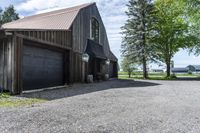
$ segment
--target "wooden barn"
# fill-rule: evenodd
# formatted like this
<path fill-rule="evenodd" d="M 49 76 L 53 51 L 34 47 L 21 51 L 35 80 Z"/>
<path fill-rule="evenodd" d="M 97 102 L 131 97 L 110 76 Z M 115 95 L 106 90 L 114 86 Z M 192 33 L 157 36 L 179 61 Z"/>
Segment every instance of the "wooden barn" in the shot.
<path fill-rule="evenodd" d="M 118 66 L 117 63 L 117 59 L 110 49 L 108 40 L 105 28 L 97 7 L 95 3 L 90 3 L 83 5 L 36 15 L 28 17 L 2 25 L 0 32 L 0 87 L 14 94 L 19 94 L 23 91 L 50 87 L 61 86 L 66 84 L 70 84 L 78 82 L 86 82 L 89 77 L 93 77 L 94 80 L 102 80 L 109 77 L 117 77 Z"/>

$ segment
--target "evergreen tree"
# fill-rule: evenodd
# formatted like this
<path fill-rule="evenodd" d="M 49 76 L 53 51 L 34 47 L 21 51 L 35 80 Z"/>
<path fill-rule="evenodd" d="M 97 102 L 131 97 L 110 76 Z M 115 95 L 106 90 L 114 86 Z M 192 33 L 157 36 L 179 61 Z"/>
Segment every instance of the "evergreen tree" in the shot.
<path fill-rule="evenodd" d="M 13 5 L 8 6 L 10 7 L 5 8 L 5 9 L 2 13 L 2 10 L 0 10 L 0 25 L 4 24 L 5 23 L 11 22 L 15 20 L 19 19 L 19 16 L 16 12 Z"/>
<path fill-rule="evenodd" d="M 2 11 L 3 11 L 0 7 L 0 28 L 2 24 Z"/>
<path fill-rule="evenodd" d="M 122 45 L 122 54 L 124 57 L 128 57 L 129 60 L 130 58 L 132 62 L 137 62 L 143 65 L 143 77 L 144 79 L 148 78 L 147 66 L 147 62 L 151 59 L 151 55 L 153 51 L 152 48 L 148 42 L 149 30 L 149 23 L 150 23 L 152 19 L 151 16 L 151 12 L 153 8 L 153 4 L 152 4 L 151 0 L 130 0 L 127 6 L 128 6 L 128 10 L 126 13 L 128 17 L 128 19 L 125 24 L 122 28 L 123 32 L 121 33 L 124 35 Z"/>

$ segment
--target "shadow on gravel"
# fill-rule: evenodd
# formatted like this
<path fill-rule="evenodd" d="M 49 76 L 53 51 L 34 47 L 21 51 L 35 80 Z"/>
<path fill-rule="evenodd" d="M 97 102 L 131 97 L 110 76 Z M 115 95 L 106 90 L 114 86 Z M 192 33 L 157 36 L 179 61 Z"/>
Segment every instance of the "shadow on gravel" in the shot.
<path fill-rule="evenodd" d="M 50 90 L 46 90 L 38 92 L 34 92 L 23 94 L 19 97 L 36 98 L 38 98 L 48 100 L 52 100 L 64 98 L 69 97 L 86 94 L 94 92 L 102 91 L 112 89 L 128 88 L 131 87 L 134 89 L 134 87 L 144 87 L 162 85 L 150 82 L 143 81 L 125 80 L 112 80 L 110 81 L 101 82 L 89 84 L 77 84 L 70 87 L 58 88 L 59 89 Z"/>

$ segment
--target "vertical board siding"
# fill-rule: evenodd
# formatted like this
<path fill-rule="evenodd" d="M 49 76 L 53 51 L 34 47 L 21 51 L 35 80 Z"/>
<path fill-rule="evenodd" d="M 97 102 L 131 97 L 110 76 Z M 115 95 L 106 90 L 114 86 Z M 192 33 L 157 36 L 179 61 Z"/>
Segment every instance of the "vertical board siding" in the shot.
<path fill-rule="evenodd" d="M 102 20 L 98 10 L 96 6 L 97 5 L 92 5 L 88 7 L 81 10 L 77 16 L 72 26 L 73 28 L 72 32 L 73 36 L 73 50 L 77 52 L 83 53 L 86 48 L 87 43 L 87 39 L 90 39 L 90 25 L 92 17 L 96 18 L 98 20 L 100 27 L 100 44 L 103 45 L 104 51 L 107 57 L 109 56 L 109 53 L 110 49 L 108 40 L 106 31 Z"/>
<path fill-rule="evenodd" d="M 74 55 L 74 63 L 73 63 L 75 71 L 74 69 L 73 73 L 74 77 L 74 82 L 81 81 L 81 78 L 79 77 L 83 77 L 83 66 L 81 58 L 81 54 L 85 52 L 85 51 L 87 44 L 87 39 L 91 39 L 90 36 L 91 20 L 93 17 L 98 20 L 99 24 L 100 33 L 100 38 L 98 43 L 103 46 L 104 51 L 106 56 L 109 57 L 110 51 L 110 49 L 106 31 L 102 20 L 96 5 L 91 5 L 91 6 L 81 9 L 74 21 L 72 27 L 72 41 L 73 43 L 72 50 L 77 53 L 77 55 Z M 79 55 L 79 59 L 75 57 Z M 96 64 L 91 64 L 94 65 Z M 78 54 L 79 52 L 80 54 Z M 80 62 L 77 62 L 78 61 Z"/>
<path fill-rule="evenodd" d="M 7 78 L 6 85 L 7 83 L 6 89 L 8 89 L 11 93 L 16 94 L 16 90 L 17 92 L 16 88 L 15 90 L 16 84 L 15 80 L 16 76 L 15 78 L 16 74 L 15 76 L 16 72 L 15 74 L 16 70 L 16 55 L 17 57 L 16 52 L 16 45 L 14 45 L 15 41 L 14 36 L 10 37 L 12 36 L 8 37 L 7 38 L 7 44 L 6 44 L 8 49 L 7 50 L 7 76 L 6 74 Z"/>
<path fill-rule="evenodd" d="M 23 49 L 23 38 L 18 37 L 17 36 L 15 40 L 16 46 L 16 62 L 17 60 L 16 65 L 16 72 L 15 70 L 16 74 L 15 74 L 16 76 L 15 81 L 16 87 L 15 85 L 16 93 L 19 93 L 23 90 L 22 85 L 23 84 L 22 73 L 23 69 L 22 65 L 23 55 L 22 57 Z"/>
<path fill-rule="evenodd" d="M 7 62 L 8 54 L 7 56 L 8 52 L 7 41 L 5 39 L 1 39 L 3 40 L 0 40 L 0 87 L 6 90 L 8 89 L 7 86 L 7 76 L 8 68 L 7 70 L 8 66 L 7 68 L 8 64 Z"/>
<path fill-rule="evenodd" d="M 71 31 L 22 31 L 24 32 L 20 31 L 17 31 L 17 34 L 22 35 L 28 38 L 41 41 L 48 43 L 52 43 L 56 45 L 56 46 L 60 46 L 64 48 L 69 48 L 69 50 L 72 46 L 71 42 L 72 44 L 70 37 L 71 39 L 72 33 L 71 35 Z"/>
<path fill-rule="evenodd" d="M 82 58 L 80 57 L 82 57 L 80 53 L 77 53 L 73 52 L 72 55 L 72 59 L 70 60 L 73 60 L 69 63 L 71 63 L 70 66 L 71 64 L 71 68 L 72 74 L 71 72 L 72 76 L 71 77 L 73 81 L 71 82 L 81 82 L 82 80 Z"/>

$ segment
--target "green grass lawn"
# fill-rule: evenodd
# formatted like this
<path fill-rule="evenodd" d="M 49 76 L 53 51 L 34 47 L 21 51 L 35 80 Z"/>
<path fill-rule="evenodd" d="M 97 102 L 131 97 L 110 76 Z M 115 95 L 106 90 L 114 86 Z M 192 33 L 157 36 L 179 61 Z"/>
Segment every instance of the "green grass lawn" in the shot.
<path fill-rule="evenodd" d="M 166 74 L 164 73 L 150 73 L 148 74 L 149 78 L 147 79 L 152 80 L 173 80 L 178 79 L 174 77 L 166 78 Z M 132 73 L 131 78 L 128 77 L 128 73 L 126 72 L 119 72 L 119 79 L 143 79 L 143 77 L 142 73 L 136 72 L 137 73 Z M 182 77 L 180 76 L 189 77 L 195 77 L 199 79 L 200 79 L 200 74 L 176 74 L 177 77 Z"/>
<path fill-rule="evenodd" d="M 200 74 L 175 74 L 178 76 L 200 76 Z M 147 73 L 151 76 L 152 75 L 164 76 L 167 74 L 165 73 Z M 132 74 L 133 76 L 136 75 L 142 75 L 142 72 L 133 72 Z M 128 75 L 128 73 L 126 72 L 121 72 L 121 71 L 117 73 L 120 75 Z"/>
<path fill-rule="evenodd" d="M 174 77 L 168 78 L 167 78 L 164 76 L 150 76 L 149 75 L 148 80 L 174 80 L 178 78 L 172 78 Z M 131 78 L 128 77 L 128 74 L 127 76 L 123 75 L 119 75 L 118 78 L 121 79 L 143 79 L 143 76 L 141 75 L 137 75 L 131 76 Z"/>
<path fill-rule="evenodd" d="M 11 95 L 8 93 L 3 93 L 1 94 L 0 95 L 0 107 L 12 107 L 23 106 L 32 105 L 36 103 L 42 103 L 47 101 L 42 99 L 37 99 L 29 98 L 21 100 L 13 100 Z"/>

